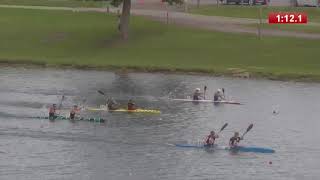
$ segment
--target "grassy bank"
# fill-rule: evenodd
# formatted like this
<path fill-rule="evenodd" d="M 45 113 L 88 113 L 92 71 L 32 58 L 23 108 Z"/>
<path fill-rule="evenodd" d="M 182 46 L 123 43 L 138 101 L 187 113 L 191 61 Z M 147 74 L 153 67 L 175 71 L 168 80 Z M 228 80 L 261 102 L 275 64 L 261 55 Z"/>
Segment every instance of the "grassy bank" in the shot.
<path fill-rule="evenodd" d="M 239 6 L 223 5 L 221 6 L 211 5 L 209 6 L 202 6 L 199 8 L 195 7 L 191 9 L 191 13 L 198 14 L 213 16 L 238 17 L 243 18 L 251 18 L 258 19 L 259 17 L 259 6 Z M 311 21 L 316 22 L 320 22 L 320 8 L 316 8 L 296 7 L 273 7 L 263 6 L 262 9 L 262 17 L 267 20 L 269 12 L 306 12 L 308 15 L 308 20 Z"/>
<path fill-rule="evenodd" d="M 313 25 L 295 24 L 271 24 L 263 23 L 261 26 L 262 29 L 271 29 L 278 30 L 291 31 L 296 32 L 313 33 L 320 34 L 320 25 Z M 253 27 L 257 28 L 258 26 L 258 24 L 251 24 L 247 25 L 243 25 L 249 27 Z"/>
<path fill-rule="evenodd" d="M 131 22 L 132 31 L 129 42 L 119 41 L 119 35 L 116 29 L 118 19 L 114 16 L 98 13 L 77 13 L 62 11 L 30 10 L 0 8 L 0 22 L 2 26 L 0 30 L 0 61 L 10 63 L 20 63 L 61 66 L 108 68 L 129 68 L 141 70 L 148 70 L 191 71 L 221 74 L 230 72 L 230 68 L 239 68 L 259 76 L 265 76 L 280 79 L 305 79 L 320 80 L 320 62 L 317 57 L 319 49 L 319 40 L 306 40 L 290 38 L 267 37 L 259 40 L 254 36 L 233 34 L 191 29 L 183 27 L 168 26 L 142 18 L 134 17 Z"/>
<path fill-rule="evenodd" d="M 19 5 L 45 6 L 64 7 L 104 7 L 108 5 L 110 1 L 105 2 L 101 1 L 96 1 L 92 0 L 88 1 L 80 0 L 0 0 L 0 4 L 5 5 Z"/>

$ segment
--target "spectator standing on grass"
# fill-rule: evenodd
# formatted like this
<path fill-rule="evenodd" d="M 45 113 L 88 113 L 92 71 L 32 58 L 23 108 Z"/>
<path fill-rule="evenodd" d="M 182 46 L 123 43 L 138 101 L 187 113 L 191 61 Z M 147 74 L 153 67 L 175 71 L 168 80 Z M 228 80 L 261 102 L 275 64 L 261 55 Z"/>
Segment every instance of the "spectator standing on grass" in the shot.
<path fill-rule="evenodd" d="M 118 29 L 120 32 L 121 28 L 121 15 L 118 15 Z"/>

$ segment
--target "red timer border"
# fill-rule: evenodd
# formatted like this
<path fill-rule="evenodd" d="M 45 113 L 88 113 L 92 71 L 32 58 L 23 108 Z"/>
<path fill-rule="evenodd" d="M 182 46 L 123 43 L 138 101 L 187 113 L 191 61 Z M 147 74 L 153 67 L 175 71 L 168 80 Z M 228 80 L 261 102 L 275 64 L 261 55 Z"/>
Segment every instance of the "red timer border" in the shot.
<path fill-rule="evenodd" d="M 273 13 L 269 13 L 269 24 L 305 24 L 308 22 L 308 18 L 306 13 L 300 12 L 301 13 L 293 12 L 277 12 L 279 13 L 271 12 Z"/>

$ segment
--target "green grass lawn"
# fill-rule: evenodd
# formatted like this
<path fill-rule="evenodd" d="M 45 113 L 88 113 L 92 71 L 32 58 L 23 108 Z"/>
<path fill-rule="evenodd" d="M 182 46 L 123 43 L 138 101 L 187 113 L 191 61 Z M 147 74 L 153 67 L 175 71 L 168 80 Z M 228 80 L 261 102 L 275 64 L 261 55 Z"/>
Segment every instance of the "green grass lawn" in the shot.
<path fill-rule="evenodd" d="M 264 29 L 270 29 L 281 30 L 297 32 L 312 33 L 319 33 L 320 35 L 320 26 L 307 25 L 303 24 L 271 24 L 263 23 L 261 27 Z M 256 27 L 257 29 L 258 25 L 256 24 L 245 25 L 247 26 L 250 27 Z"/>
<path fill-rule="evenodd" d="M 25 5 L 42 6 L 46 6 L 65 7 L 104 7 L 108 5 L 110 1 L 103 1 L 85 0 L 87 1 L 81 0 L 0 0 L 0 4 L 5 5 Z"/>
<path fill-rule="evenodd" d="M 199 8 L 195 7 L 191 9 L 191 13 L 198 14 L 213 16 L 239 17 L 244 18 L 254 18 L 258 19 L 259 17 L 259 6 L 241 6 L 223 5 L 219 6 L 219 7 L 215 5 L 210 5 L 212 6 L 202 6 Z M 263 6 L 262 9 L 262 17 L 266 19 L 268 18 L 269 11 L 270 12 L 307 12 L 309 21 L 320 22 L 320 8 L 292 7 L 273 7 Z"/>
<path fill-rule="evenodd" d="M 138 17 L 132 18 L 130 39 L 127 43 L 119 40 L 119 35 L 116 29 L 117 25 L 117 20 L 116 16 L 99 13 L 77 13 L 61 11 L 10 9 L 0 8 L 0 61 L 11 63 L 30 63 L 46 65 L 71 65 L 77 67 L 87 67 L 108 68 L 112 67 L 123 68 L 136 68 L 142 70 L 170 70 L 191 71 L 215 73 L 226 73 L 228 68 L 241 68 L 258 75 L 281 78 L 301 78 L 305 77 L 320 81 L 320 61 L 318 57 L 320 40 L 307 40 L 291 38 L 268 37 L 258 40 L 255 36 L 224 33 L 192 29 L 184 27 L 168 26 Z"/>

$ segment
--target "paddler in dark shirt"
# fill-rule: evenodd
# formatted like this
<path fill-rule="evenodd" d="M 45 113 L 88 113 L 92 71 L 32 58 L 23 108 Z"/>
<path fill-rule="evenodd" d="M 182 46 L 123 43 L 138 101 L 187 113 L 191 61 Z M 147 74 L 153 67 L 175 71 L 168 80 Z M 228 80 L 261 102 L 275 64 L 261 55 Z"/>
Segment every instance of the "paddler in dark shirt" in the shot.
<path fill-rule="evenodd" d="M 201 100 L 202 98 L 200 90 L 200 88 L 196 88 L 194 93 L 193 96 L 193 100 Z"/>
<path fill-rule="evenodd" d="M 111 98 L 107 100 L 107 106 L 109 110 L 117 110 L 119 108 L 119 104 L 112 98 Z"/>
<path fill-rule="evenodd" d="M 208 146 L 213 146 L 215 142 L 216 139 L 219 138 L 218 134 L 214 134 L 216 133 L 213 131 L 211 131 L 209 135 L 206 137 L 205 141 L 205 145 Z"/>
<path fill-rule="evenodd" d="M 53 104 L 49 109 L 49 119 L 55 119 L 56 117 L 56 104 Z"/>
<path fill-rule="evenodd" d="M 74 105 L 70 112 L 70 114 L 69 118 L 72 120 L 74 120 L 76 115 L 76 114 L 80 112 L 80 107 L 79 109 L 77 105 Z"/>
<path fill-rule="evenodd" d="M 132 99 L 131 98 L 128 102 L 128 110 L 136 110 L 137 108 L 137 107 Z"/>
<path fill-rule="evenodd" d="M 238 146 L 238 143 L 242 140 L 244 139 L 239 136 L 239 132 L 235 132 L 234 136 L 230 138 L 229 144 L 230 148 L 234 148 Z"/>

